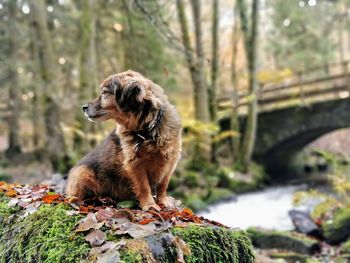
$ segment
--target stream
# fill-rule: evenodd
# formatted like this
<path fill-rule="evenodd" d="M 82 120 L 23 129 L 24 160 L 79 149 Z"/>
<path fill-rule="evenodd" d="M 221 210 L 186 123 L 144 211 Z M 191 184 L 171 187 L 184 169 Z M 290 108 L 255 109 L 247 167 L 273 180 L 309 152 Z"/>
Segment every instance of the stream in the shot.
<path fill-rule="evenodd" d="M 294 208 L 292 203 L 294 193 L 298 191 L 307 189 L 305 185 L 298 185 L 296 186 L 277 186 L 258 191 L 238 195 L 236 200 L 216 204 L 208 207 L 208 209 L 198 214 L 206 218 L 220 222 L 230 227 L 235 227 L 243 229 L 247 229 L 249 227 L 260 227 L 278 230 L 292 230 L 294 227 L 288 215 L 288 211 Z"/>

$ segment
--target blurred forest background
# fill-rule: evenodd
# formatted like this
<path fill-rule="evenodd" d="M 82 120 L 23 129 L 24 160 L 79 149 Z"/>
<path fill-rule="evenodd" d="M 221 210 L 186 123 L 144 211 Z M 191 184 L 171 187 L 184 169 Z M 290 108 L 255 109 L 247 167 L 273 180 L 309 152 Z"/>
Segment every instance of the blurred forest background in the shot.
<path fill-rule="evenodd" d="M 349 165 L 350 143 L 350 129 L 334 130 L 350 127 L 348 109 L 350 90 L 350 0 L 112 0 L 0 0 L 0 180 L 33 184 L 48 182 L 56 185 L 75 163 L 100 142 L 114 127 L 114 122 L 90 123 L 84 116 L 80 106 L 97 97 L 99 83 L 109 75 L 129 69 L 137 71 L 162 86 L 182 116 L 183 132 L 183 154 L 177 169 L 169 184 L 169 193 L 195 211 L 210 210 L 205 216 L 231 226 L 245 228 L 253 226 L 271 227 L 278 230 L 296 230 L 305 234 L 297 242 L 295 232 L 288 239 L 292 245 L 287 247 L 285 231 L 276 239 L 277 231 L 271 233 L 271 248 L 281 248 L 304 254 L 313 254 L 318 258 L 324 257 L 326 261 L 303 261 L 303 254 L 296 262 L 334 262 L 329 260 L 340 253 L 350 254 L 350 173 Z M 298 152 L 299 156 L 292 161 L 296 170 L 280 172 L 271 176 L 267 170 L 267 164 L 255 157 L 265 144 L 273 145 L 282 138 L 286 141 L 279 144 L 280 153 L 264 157 L 277 168 L 286 154 Z M 270 246 L 268 234 L 252 230 L 253 245 Z M 293 195 L 297 205 L 312 197 L 317 200 L 303 212 L 291 212 Z M 316 108 L 331 105 L 318 117 Z M 264 251 L 257 254 L 264 259 L 256 262 L 268 262 Z M 308 249 L 316 244 L 323 252 Z M 292 109 L 274 120 L 275 112 L 287 112 Z M 287 137 L 297 127 L 297 136 Z M 293 224 L 296 217 L 304 224 Z M 306 235 L 313 235 L 313 239 L 306 241 Z M 310 227 L 301 230 L 300 225 Z M 287 181 L 287 173 L 292 175 Z"/>
<path fill-rule="evenodd" d="M 113 129 L 113 123 L 90 123 L 84 117 L 80 107 L 97 95 L 99 82 L 111 74 L 129 69 L 138 71 L 162 86 L 182 115 L 184 130 L 184 149 L 183 158 L 178 170 L 179 177 L 187 176 L 186 184 L 198 184 L 198 170 L 215 178 L 208 179 L 217 187 L 221 171 L 227 168 L 238 170 L 244 173 L 263 174 L 262 168 L 251 162 L 256 137 L 258 109 L 257 96 L 259 89 L 267 83 L 277 82 L 304 71 L 332 63 L 346 61 L 350 52 L 350 0 L 253 0 L 249 1 L 195 0 L 135 0 L 131 1 L 121 0 L 0 0 L 0 83 L 2 91 L 0 95 L 0 125 L 1 177 L 21 182 L 39 182 L 50 177 L 55 172 L 66 173 L 77 161 Z M 228 112 L 232 129 L 221 131 L 219 123 L 220 119 Z M 220 98 L 228 98 L 229 103 L 222 109 L 219 104 Z M 243 93 L 245 101 L 244 108 L 238 108 Z M 242 114 L 248 117 L 242 126 L 239 119 Z M 228 184 L 225 175 L 222 184 Z"/>

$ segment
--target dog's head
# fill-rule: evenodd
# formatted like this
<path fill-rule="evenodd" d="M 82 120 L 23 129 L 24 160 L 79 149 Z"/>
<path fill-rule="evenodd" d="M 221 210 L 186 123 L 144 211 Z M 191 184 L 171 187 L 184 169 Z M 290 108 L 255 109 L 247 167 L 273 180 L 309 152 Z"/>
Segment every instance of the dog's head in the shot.
<path fill-rule="evenodd" d="M 102 121 L 110 119 L 115 119 L 118 123 L 123 124 L 130 122 L 131 119 L 140 118 L 143 116 L 147 116 L 149 112 L 153 109 L 159 108 L 161 103 L 153 94 L 152 89 L 153 82 L 134 71 L 128 70 L 128 71 L 109 76 L 109 77 L 102 82 L 100 86 L 100 96 L 92 102 L 89 103 L 82 106 L 85 116 L 91 121 Z"/>

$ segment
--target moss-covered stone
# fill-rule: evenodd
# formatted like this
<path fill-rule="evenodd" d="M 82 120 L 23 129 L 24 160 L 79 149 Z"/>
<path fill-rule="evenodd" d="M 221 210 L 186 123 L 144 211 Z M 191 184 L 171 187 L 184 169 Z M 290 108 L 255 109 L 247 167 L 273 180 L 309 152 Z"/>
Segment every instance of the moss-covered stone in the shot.
<path fill-rule="evenodd" d="M 308 263 L 309 259 L 310 259 L 308 256 L 299 254 L 298 253 L 290 252 L 285 252 L 283 253 L 274 253 L 270 255 L 271 258 L 276 259 L 283 259 L 287 261 L 288 262 L 295 262 L 304 263 Z"/>
<path fill-rule="evenodd" d="M 192 226 L 185 228 L 173 228 L 171 232 L 175 235 L 179 236 L 182 239 L 190 246 L 192 252 L 191 255 L 186 257 L 186 262 L 227 262 L 231 262 L 244 263 L 253 262 L 254 257 L 250 239 L 248 237 L 244 231 L 234 231 L 218 227 L 205 227 Z M 170 249 L 167 253 L 174 253 Z"/>
<path fill-rule="evenodd" d="M 345 240 L 350 237 L 350 208 L 339 208 L 334 214 L 332 219 L 325 222 L 322 226 L 324 237 L 327 242 L 331 244 L 337 244 Z"/>
<path fill-rule="evenodd" d="M 0 262 L 54 262 L 72 262 L 89 261 L 90 246 L 84 239 L 84 235 L 73 230 L 82 216 L 78 215 L 68 216 L 66 212 L 72 209 L 66 204 L 53 205 L 41 205 L 37 211 L 23 218 L 24 211 L 17 208 L 11 208 L 7 206 L 9 199 L 0 195 L 0 216 L 1 220 L 0 229 Z M 120 236 L 108 233 L 108 240 L 119 241 L 122 237 L 127 244 L 119 249 L 120 262 L 130 263 L 137 262 L 152 262 L 156 259 L 162 262 L 175 262 L 177 251 L 173 242 L 174 236 L 179 236 L 191 249 L 191 255 L 186 256 L 186 262 L 220 262 L 249 263 L 254 261 L 252 246 L 247 234 L 243 231 L 237 231 L 219 227 L 193 225 L 183 228 L 173 228 L 157 235 L 169 235 L 168 243 L 156 235 L 142 239 L 133 239 L 126 235 Z"/>
<path fill-rule="evenodd" d="M 2 208 L 0 212 L 4 218 L 0 232 L 0 262 L 74 262 L 85 257 L 90 250 L 89 246 L 85 241 L 82 235 L 75 234 L 72 230 L 81 217 L 79 216 L 70 217 L 66 216 L 66 212 L 67 208 L 63 205 L 52 206 L 48 205 L 42 205 L 38 211 L 21 219 L 22 213 L 16 213 L 19 209 L 12 208 L 6 209 L 8 199 L 3 197 L 0 203 Z"/>
<path fill-rule="evenodd" d="M 255 228 L 251 228 L 246 231 L 251 235 L 252 242 L 255 247 L 265 249 L 274 249 L 272 248 L 280 249 L 284 249 L 298 253 L 303 254 L 312 254 L 319 250 L 319 245 L 317 240 L 310 238 L 298 233 L 292 232 L 276 231 L 272 231 Z"/>
<path fill-rule="evenodd" d="M 341 253 L 348 254 L 350 255 L 350 240 L 349 240 L 345 242 L 341 245 Z"/>

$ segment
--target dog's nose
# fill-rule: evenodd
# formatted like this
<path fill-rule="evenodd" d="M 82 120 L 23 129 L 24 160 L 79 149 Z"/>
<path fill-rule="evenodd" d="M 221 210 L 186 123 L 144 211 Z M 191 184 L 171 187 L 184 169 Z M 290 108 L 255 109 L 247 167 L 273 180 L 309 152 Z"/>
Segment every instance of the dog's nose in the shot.
<path fill-rule="evenodd" d="M 85 104 L 82 106 L 82 110 L 85 111 L 88 109 L 88 104 Z"/>

